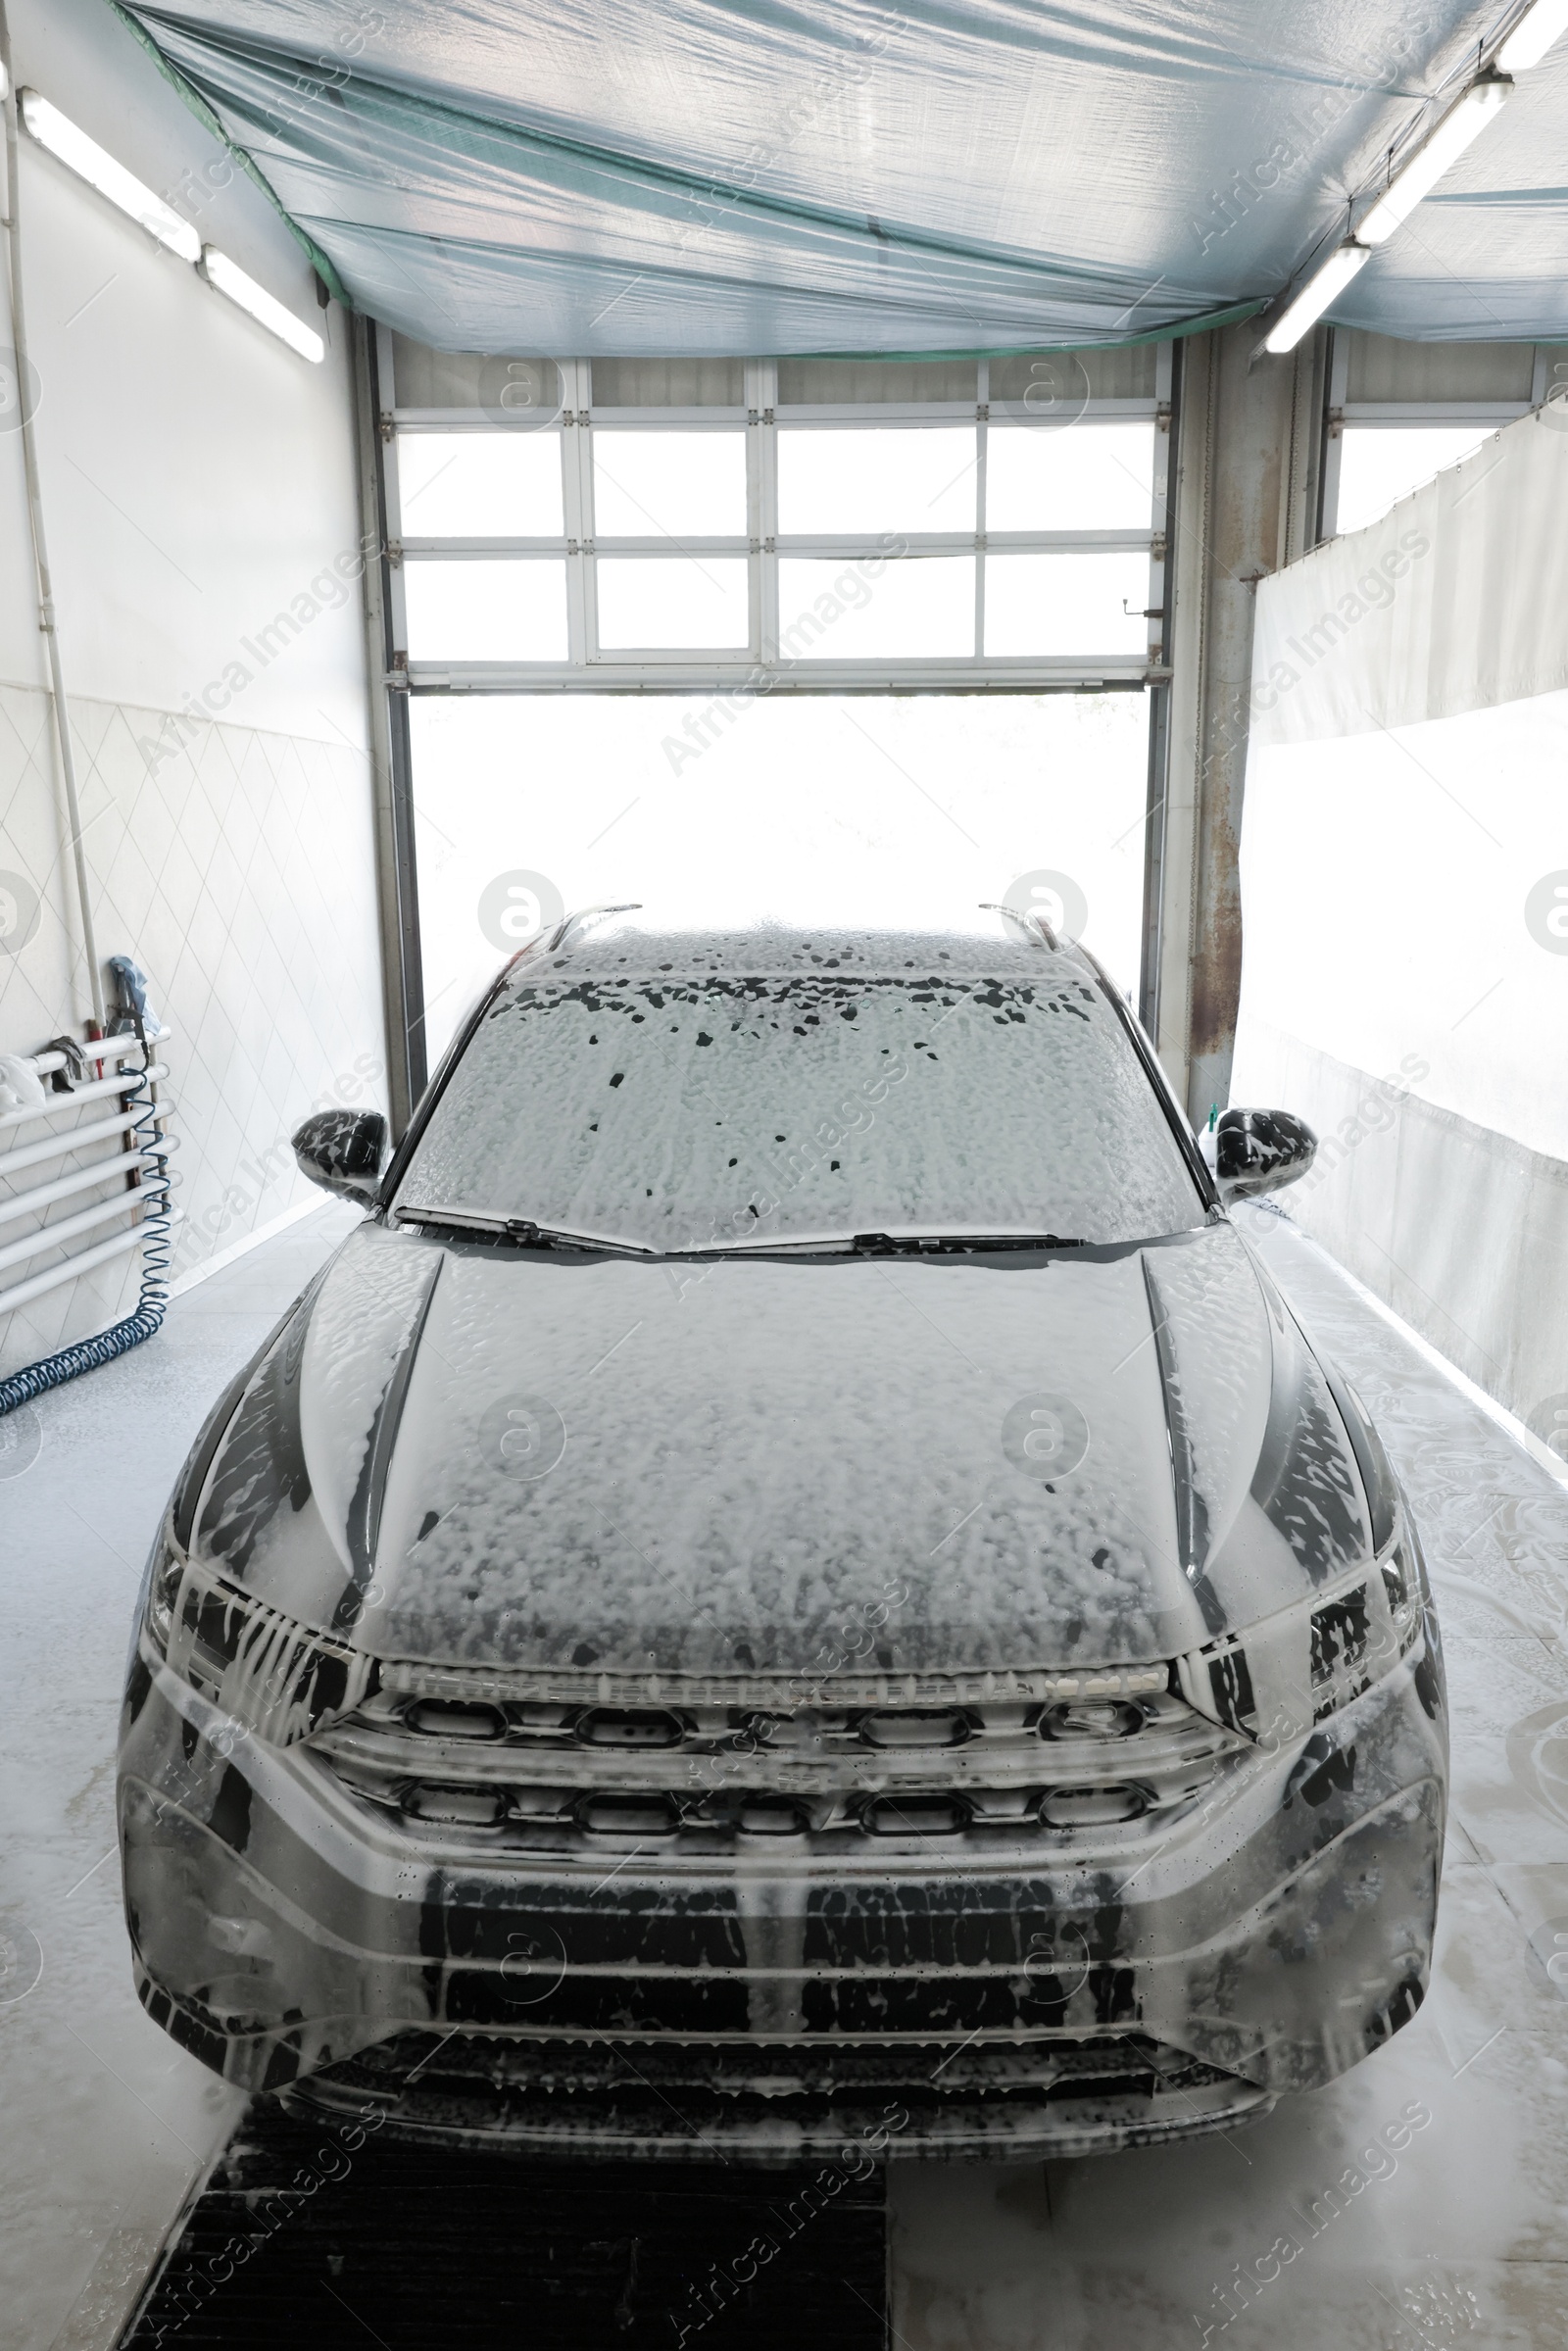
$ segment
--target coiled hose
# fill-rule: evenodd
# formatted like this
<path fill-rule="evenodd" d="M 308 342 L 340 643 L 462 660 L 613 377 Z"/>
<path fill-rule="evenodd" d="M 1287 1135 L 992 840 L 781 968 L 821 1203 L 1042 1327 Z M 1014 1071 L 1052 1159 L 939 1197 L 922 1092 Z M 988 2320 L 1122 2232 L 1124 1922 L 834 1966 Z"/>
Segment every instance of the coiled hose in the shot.
<path fill-rule="evenodd" d="M 137 1018 L 144 1064 L 123 1098 L 127 1107 L 144 1106 L 132 1130 L 138 1149 L 151 1151 L 150 1162 L 142 1168 L 140 1183 L 146 1198 L 142 1218 L 143 1257 L 140 1298 L 134 1312 L 104 1331 L 0 1379 L 0 1417 L 86 1371 L 108 1363 L 158 1332 L 168 1306 L 172 1218 L 169 1201 L 172 1185 L 166 1152 L 154 1148 L 165 1140 L 159 1125 L 160 1111 L 147 1075 L 153 1056 Z"/>

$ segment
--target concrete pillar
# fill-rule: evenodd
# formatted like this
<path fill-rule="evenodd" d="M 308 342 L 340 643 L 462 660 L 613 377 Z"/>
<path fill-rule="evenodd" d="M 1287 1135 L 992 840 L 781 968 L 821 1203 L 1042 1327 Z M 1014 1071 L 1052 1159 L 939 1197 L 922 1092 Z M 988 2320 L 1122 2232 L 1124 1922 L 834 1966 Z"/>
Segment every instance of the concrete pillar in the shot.
<path fill-rule="evenodd" d="M 1174 487 L 1170 498 L 1170 689 L 1165 730 L 1157 934 L 1151 944 L 1152 1027 L 1160 1057 L 1196 1124 L 1227 1101 L 1244 954 L 1238 863 L 1247 749 L 1255 582 L 1317 543 L 1326 332 L 1320 328 L 1287 358 L 1257 357 L 1258 329 L 1252 320 L 1179 342 Z"/>

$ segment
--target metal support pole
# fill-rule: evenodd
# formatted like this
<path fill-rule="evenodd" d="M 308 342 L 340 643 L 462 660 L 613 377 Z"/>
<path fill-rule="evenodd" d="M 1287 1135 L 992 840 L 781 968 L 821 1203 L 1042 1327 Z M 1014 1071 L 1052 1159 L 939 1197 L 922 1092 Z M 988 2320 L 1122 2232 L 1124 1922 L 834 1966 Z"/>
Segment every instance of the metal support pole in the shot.
<path fill-rule="evenodd" d="M 402 1137 L 427 1078 L 407 686 L 390 686 L 394 649 L 389 597 L 388 532 L 381 460 L 381 397 L 375 326 L 358 314 L 351 320 L 363 544 L 368 699 L 389 1109 L 394 1139 Z"/>
<path fill-rule="evenodd" d="M 26 494 L 34 561 L 39 626 L 48 651 L 51 699 L 74 870 L 94 1034 L 104 1034 L 105 1005 L 85 857 L 71 726 L 47 546 L 32 406 L 23 281 L 17 110 L 9 26 L 4 0 L 0 0 L 0 86 L 3 90 L 10 310 Z"/>

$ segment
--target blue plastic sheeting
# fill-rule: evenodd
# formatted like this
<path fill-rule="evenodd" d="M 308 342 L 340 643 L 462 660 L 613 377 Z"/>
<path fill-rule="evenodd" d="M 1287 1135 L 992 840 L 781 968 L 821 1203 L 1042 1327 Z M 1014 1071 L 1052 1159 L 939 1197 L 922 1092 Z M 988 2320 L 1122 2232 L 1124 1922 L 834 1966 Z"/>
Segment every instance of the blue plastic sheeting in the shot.
<path fill-rule="evenodd" d="M 1111 343 L 1183 329 L 1275 293 L 1318 245 L 1343 234 L 1349 197 L 1376 187 L 1389 149 L 1411 135 L 1498 23 L 1499 0 L 1426 0 L 1420 14 L 1395 0 L 908 0 L 898 8 L 842 0 L 211 0 L 133 12 L 166 60 L 248 157 L 355 304 L 438 349 L 598 355 L 968 351 Z M 1511 108 L 1466 161 L 1482 191 L 1428 208 L 1362 275 L 1340 315 L 1395 334 L 1526 338 L 1568 329 L 1561 253 L 1565 190 L 1544 184 L 1508 197 L 1485 179 L 1511 148 Z M 1531 158 L 1542 157 L 1553 115 L 1545 70 L 1529 95 Z M 1496 275 L 1499 238 L 1518 275 Z"/>

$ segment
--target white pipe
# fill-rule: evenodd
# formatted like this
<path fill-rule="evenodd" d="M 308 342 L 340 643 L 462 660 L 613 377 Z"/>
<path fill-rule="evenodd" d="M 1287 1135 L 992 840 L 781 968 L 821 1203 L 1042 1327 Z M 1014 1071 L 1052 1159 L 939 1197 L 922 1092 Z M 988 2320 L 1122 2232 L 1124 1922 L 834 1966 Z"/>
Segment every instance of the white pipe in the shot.
<path fill-rule="evenodd" d="M 66 1111 L 82 1102 L 110 1096 L 124 1096 L 144 1079 L 152 1082 L 170 1075 L 167 1065 L 155 1063 L 149 1070 L 97 1081 L 75 1088 L 71 1094 L 52 1096 L 43 1103 L 0 1114 L 0 1133 L 42 1117 Z M 159 1117 L 166 1114 L 169 1105 L 161 1103 L 156 1106 Z M 153 1115 L 153 1106 L 149 1105 L 143 1115 Z"/>
<path fill-rule="evenodd" d="M 112 1039 L 84 1040 L 79 1048 L 83 1062 L 120 1063 L 143 1050 L 141 1041 L 132 1034 Z M 63 1052 L 46 1052 L 32 1056 L 20 1056 L 39 1077 L 70 1067 L 70 1057 Z M 172 1035 L 172 1029 L 166 1027 L 155 1032 L 148 1032 L 145 1042 L 149 1047 L 160 1044 Z"/>
<path fill-rule="evenodd" d="M 172 1146 L 164 1141 L 154 1151 L 144 1150 L 114 1154 L 92 1165 L 0 1201 L 0 1226 L 31 1210 L 39 1210 L 74 1194 L 86 1192 L 113 1179 L 128 1177 L 168 1152 Z"/>
<path fill-rule="evenodd" d="M 0 1249 L 0 1271 L 38 1255 L 92 1227 L 139 1206 L 146 1197 L 162 1200 L 161 1188 L 150 1193 L 138 1185 L 127 1188 L 119 1198 L 89 1208 Z"/>
<path fill-rule="evenodd" d="M 145 1237 L 145 1226 L 137 1224 L 125 1232 L 68 1260 L 65 1264 L 28 1279 L 0 1295 L 0 1315 L 7 1314 L 53 1289 L 85 1273 L 141 1243 Z M 171 1227 L 183 1221 L 181 1211 L 172 1208 L 170 1212 Z"/>
<path fill-rule="evenodd" d="M 20 1174 L 31 1167 L 65 1155 L 74 1151 L 122 1134 L 148 1116 L 145 1108 L 139 1108 L 113 1119 L 53 1135 L 36 1144 L 0 1151 L 0 1177 L 9 1178 Z M 159 1114 L 164 1116 L 168 1103 L 160 1105 Z M 173 1143 L 168 1142 L 163 1148 L 172 1149 Z"/>
<path fill-rule="evenodd" d="M 4 135 L 6 152 L 12 341 L 17 379 L 25 484 L 34 555 L 39 627 L 48 650 L 55 729 L 66 798 L 94 1023 L 102 1031 L 105 1018 L 105 1002 L 93 922 L 70 721 L 47 550 L 38 461 L 28 390 L 29 367 L 23 289 L 16 98 L 9 28 L 4 0 L 0 0 L 0 64 L 4 79 Z"/>

